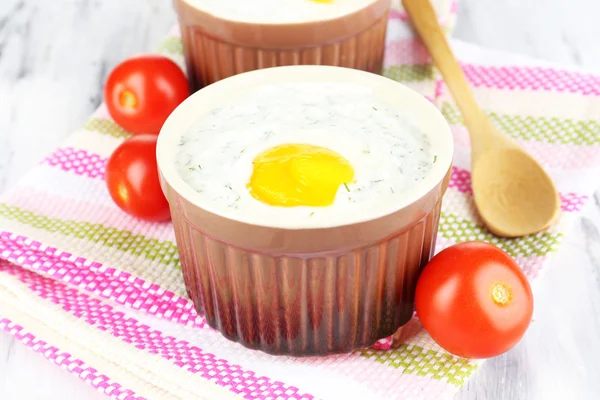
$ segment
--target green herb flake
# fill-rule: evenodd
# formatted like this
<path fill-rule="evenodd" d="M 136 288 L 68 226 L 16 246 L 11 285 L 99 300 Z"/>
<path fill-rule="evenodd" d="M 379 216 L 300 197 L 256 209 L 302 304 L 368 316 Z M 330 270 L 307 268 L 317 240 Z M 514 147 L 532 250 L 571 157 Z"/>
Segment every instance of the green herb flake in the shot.
<path fill-rule="evenodd" d="M 230 190 L 232 190 L 232 187 L 229 185 L 224 185 Z"/>
<path fill-rule="evenodd" d="M 194 167 L 189 167 L 189 171 L 195 171 L 196 168 Z"/>
<path fill-rule="evenodd" d="M 201 164 L 198 164 L 197 168 L 198 167 L 201 171 L 202 169 L 202 168 Z"/>
<path fill-rule="evenodd" d="M 372 106 L 373 110 L 378 111 L 378 109 L 376 107 Z"/>
<path fill-rule="evenodd" d="M 311 212 L 309 216 L 313 216 L 315 213 L 316 212 Z"/>
<path fill-rule="evenodd" d="M 350 192 L 350 190 L 347 184 L 345 183 L 343 184 L 347 191 Z"/>
<path fill-rule="evenodd" d="M 434 155 L 433 162 L 434 163 L 436 163 L 438 157 L 436 156 L 438 155 Z"/>
<path fill-rule="evenodd" d="M 390 190 L 393 195 L 395 193 L 392 187 L 390 187 Z"/>

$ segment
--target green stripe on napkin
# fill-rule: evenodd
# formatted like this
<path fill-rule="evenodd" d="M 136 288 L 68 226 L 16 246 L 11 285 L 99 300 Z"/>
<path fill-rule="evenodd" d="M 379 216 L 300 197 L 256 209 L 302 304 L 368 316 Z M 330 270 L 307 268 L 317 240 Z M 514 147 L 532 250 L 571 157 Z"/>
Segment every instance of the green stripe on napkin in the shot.
<path fill-rule="evenodd" d="M 157 261 L 180 268 L 178 251 L 175 243 L 146 237 L 129 231 L 105 226 L 101 224 L 58 219 L 49 217 L 0 202 L 0 216 L 34 228 L 86 240 L 138 256 L 143 257 L 151 261 Z"/>
<path fill-rule="evenodd" d="M 564 119 L 553 117 L 539 117 L 501 114 L 493 112 L 489 112 L 488 114 L 493 123 L 501 130 L 513 138 L 558 144 L 593 145 L 600 144 L 600 123 L 594 120 L 582 121 L 570 119 Z M 449 103 L 445 103 L 442 107 L 442 112 L 450 124 L 465 124 L 457 108 Z"/>
<path fill-rule="evenodd" d="M 183 55 L 183 45 L 182 41 L 180 37 L 170 37 L 162 41 L 157 50 L 157 51 L 163 53 L 171 53 L 179 55 Z"/>
<path fill-rule="evenodd" d="M 493 235 L 485 228 L 477 225 L 471 221 L 459 217 L 449 213 L 442 212 L 440 219 L 439 234 L 446 238 L 456 242 L 461 242 L 473 240 L 485 241 L 493 244 L 501 248 L 513 257 L 522 256 L 543 256 L 556 251 L 564 234 L 556 232 L 546 232 L 514 239 L 501 238 Z"/>
<path fill-rule="evenodd" d="M 406 65 L 392 66 L 385 68 L 382 75 L 399 82 L 418 82 L 435 79 L 435 70 L 433 66 L 429 64 L 416 64 L 414 65 Z"/>
<path fill-rule="evenodd" d="M 117 124 L 110 120 L 106 119 L 97 118 L 93 118 L 86 122 L 83 128 L 90 131 L 93 131 L 116 138 L 127 138 L 131 136 L 131 134 L 117 125 Z"/>
<path fill-rule="evenodd" d="M 429 377 L 438 380 L 444 380 L 451 384 L 459 387 L 463 385 L 469 376 L 477 369 L 477 365 L 464 359 L 453 356 L 448 353 L 429 350 L 419 346 L 401 344 L 398 349 L 383 351 L 368 349 L 361 350 L 359 354 L 376 362 L 401 370 L 403 373 Z"/>

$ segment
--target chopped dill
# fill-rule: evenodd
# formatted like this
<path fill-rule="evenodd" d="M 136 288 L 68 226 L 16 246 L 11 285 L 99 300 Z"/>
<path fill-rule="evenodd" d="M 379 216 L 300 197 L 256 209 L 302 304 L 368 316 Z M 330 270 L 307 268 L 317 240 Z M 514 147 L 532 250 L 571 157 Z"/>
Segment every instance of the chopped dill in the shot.
<path fill-rule="evenodd" d="M 372 106 L 373 110 L 378 111 L 378 109 L 376 107 Z"/>
<path fill-rule="evenodd" d="M 434 155 L 433 162 L 434 163 L 436 163 L 438 157 L 436 156 L 438 155 Z"/>
<path fill-rule="evenodd" d="M 313 212 L 311 212 L 309 216 L 313 216 L 315 214 L 314 210 Z"/>
<path fill-rule="evenodd" d="M 232 190 L 232 187 L 229 185 L 225 185 L 225 187 L 226 187 L 230 190 Z"/>
<path fill-rule="evenodd" d="M 395 193 L 392 187 L 390 187 L 391 193 L 394 194 Z"/>
<path fill-rule="evenodd" d="M 349 193 L 350 191 L 350 190 L 347 184 L 345 183 L 343 183 L 344 186 Z"/>

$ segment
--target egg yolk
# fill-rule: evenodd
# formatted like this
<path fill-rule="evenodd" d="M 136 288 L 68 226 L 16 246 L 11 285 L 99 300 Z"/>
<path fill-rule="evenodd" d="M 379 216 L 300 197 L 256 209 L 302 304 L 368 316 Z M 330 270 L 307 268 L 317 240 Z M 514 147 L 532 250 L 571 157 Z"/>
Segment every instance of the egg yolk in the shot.
<path fill-rule="evenodd" d="M 354 176 L 354 170 L 348 161 L 338 153 L 323 147 L 306 144 L 284 144 L 269 149 L 261 153 L 254 159 L 252 175 L 247 186 L 251 195 L 256 199 L 269 205 L 289 207 L 298 206 L 328 206 L 333 204 L 337 191 L 342 184 L 352 183 Z"/>

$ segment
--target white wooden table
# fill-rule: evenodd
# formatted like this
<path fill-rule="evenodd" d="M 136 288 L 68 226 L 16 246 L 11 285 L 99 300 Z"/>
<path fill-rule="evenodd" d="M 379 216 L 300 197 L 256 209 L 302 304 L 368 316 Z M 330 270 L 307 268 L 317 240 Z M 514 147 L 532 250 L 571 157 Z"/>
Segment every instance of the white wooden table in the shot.
<path fill-rule="evenodd" d="M 134 53 L 152 49 L 175 22 L 170 0 L 0 0 L 0 192 L 14 184 L 22 174 L 84 121 L 101 100 L 101 86 L 108 71 L 121 60 Z M 554 265 L 537 284 L 535 320 L 523 341 L 512 351 L 487 363 L 459 394 L 459 400 L 484 399 L 600 399 L 600 194 L 597 194 L 573 230 Z M 492 48 L 516 52 L 568 64 L 576 64 L 600 73 L 600 52 L 597 41 L 600 36 L 600 3 L 596 0 L 460 0 L 459 17 L 455 37 Z M 0 332 L 0 400 L 105 399 L 76 378 L 57 368 L 6 334 Z"/>

